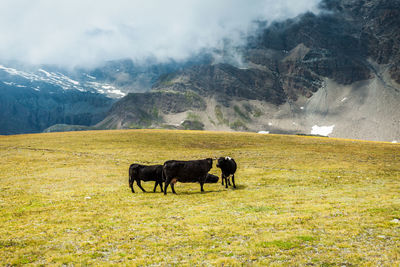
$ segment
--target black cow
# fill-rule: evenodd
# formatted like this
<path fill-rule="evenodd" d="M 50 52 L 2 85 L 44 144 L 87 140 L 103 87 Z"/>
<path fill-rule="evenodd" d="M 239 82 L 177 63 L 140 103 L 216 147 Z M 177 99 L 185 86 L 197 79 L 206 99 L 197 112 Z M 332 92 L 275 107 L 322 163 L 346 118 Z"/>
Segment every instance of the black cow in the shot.
<path fill-rule="evenodd" d="M 208 173 L 206 178 L 206 182 L 204 183 L 217 183 L 219 179 L 219 177 L 215 175 L 211 174 Z"/>
<path fill-rule="evenodd" d="M 172 193 L 176 194 L 174 189 L 174 185 L 177 181 L 184 183 L 199 182 L 201 187 L 201 191 L 204 192 L 203 185 L 206 181 L 208 172 L 212 168 L 213 160 L 210 158 L 201 160 L 183 161 L 178 161 L 174 160 L 166 161 L 163 166 L 163 174 L 165 179 L 164 194 L 167 195 L 167 189 L 169 184 L 171 184 Z"/>
<path fill-rule="evenodd" d="M 221 169 L 222 173 L 221 177 L 222 181 L 222 185 L 224 185 L 224 179 L 225 181 L 226 188 L 228 188 L 228 184 L 231 185 L 230 182 L 229 176 L 232 175 L 232 179 L 233 187 L 236 188 L 234 177 L 235 171 L 236 173 L 237 165 L 233 158 L 227 157 L 220 157 L 216 166 Z"/>
<path fill-rule="evenodd" d="M 154 192 L 156 191 L 157 185 L 160 185 L 161 191 L 162 193 L 163 191 L 162 185 L 163 181 L 163 174 L 162 176 L 163 165 L 150 165 L 150 166 L 138 164 L 131 164 L 129 168 L 129 185 L 132 191 L 132 193 L 135 193 L 133 186 L 135 180 L 140 189 L 144 192 L 146 192 L 142 186 L 141 185 L 141 181 L 155 181 L 155 185 L 153 191 Z"/>

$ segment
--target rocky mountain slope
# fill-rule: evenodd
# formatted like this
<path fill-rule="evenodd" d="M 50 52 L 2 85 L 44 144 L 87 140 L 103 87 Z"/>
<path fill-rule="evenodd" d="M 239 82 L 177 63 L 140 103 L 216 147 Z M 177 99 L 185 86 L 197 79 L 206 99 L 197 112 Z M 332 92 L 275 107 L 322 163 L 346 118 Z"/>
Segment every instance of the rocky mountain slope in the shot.
<path fill-rule="evenodd" d="M 258 34 L 249 38 L 247 46 L 237 48 L 244 60 L 244 64 L 240 66 L 219 63 L 194 65 L 160 76 L 150 92 L 130 94 L 114 105 L 106 119 L 99 124 L 107 128 L 135 128 L 139 127 L 172 128 L 195 128 L 215 130 L 244 130 L 277 133 L 321 134 L 335 137 L 393 141 L 400 139 L 400 79 L 400 39 L 400 5 L 398 1 L 376 0 L 364 1 L 337 0 L 321 2 L 322 12 L 318 15 L 308 13 L 294 19 L 272 24 L 265 28 L 261 28 Z"/>

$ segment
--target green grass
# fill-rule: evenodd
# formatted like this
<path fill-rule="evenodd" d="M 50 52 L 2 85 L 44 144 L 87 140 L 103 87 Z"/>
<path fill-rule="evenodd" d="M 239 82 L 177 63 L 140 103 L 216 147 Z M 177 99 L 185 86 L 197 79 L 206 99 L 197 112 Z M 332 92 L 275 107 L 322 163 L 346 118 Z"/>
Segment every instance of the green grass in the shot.
<path fill-rule="evenodd" d="M 171 265 L 246 265 L 303 266 L 307 265 L 330 266 L 398 266 L 400 262 L 400 224 L 393 219 L 400 218 L 400 145 L 396 144 L 312 137 L 192 131 L 142 130 L 94 131 L 6 136 L 0 136 L 0 265 Z M 238 170 L 236 176 L 237 189 L 226 189 L 219 184 L 206 184 L 202 194 L 198 184 L 176 184 L 177 195 L 156 193 L 144 193 L 134 184 L 137 193 L 131 194 L 128 185 L 128 169 L 130 163 L 157 164 L 169 159 L 188 160 L 229 155 L 238 162 Z M 152 191 L 154 183 L 144 183 L 144 189 Z M 210 173 L 220 175 L 220 171 L 214 166 Z"/>

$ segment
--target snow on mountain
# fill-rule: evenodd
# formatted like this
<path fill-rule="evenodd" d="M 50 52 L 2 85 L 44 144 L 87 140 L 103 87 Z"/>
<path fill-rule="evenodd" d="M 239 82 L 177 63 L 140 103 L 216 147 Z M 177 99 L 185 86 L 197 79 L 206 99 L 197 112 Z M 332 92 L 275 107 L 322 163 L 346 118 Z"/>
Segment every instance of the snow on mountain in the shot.
<path fill-rule="evenodd" d="M 311 134 L 316 135 L 318 135 L 327 136 L 333 132 L 333 127 L 334 129 L 335 125 L 327 126 L 321 126 L 315 125 L 312 127 Z"/>
<path fill-rule="evenodd" d="M 39 68 L 33 71 L 20 70 L 15 68 L 0 65 L 0 81 L 9 86 L 22 87 L 27 87 L 37 91 L 44 87 L 39 85 L 45 83 L 47 90 L 77 90 L 81 92 L 90 92 L 102 94 L 111 98 L 120 98 L 126 95 L 122 90 L 109 83 L 101 82 L 93 82 L 97 78 L 88 74 L 84 75 L 79 81 L 70 77 L 69 76 L 58 71 L 47 70 L 43 68 Z"/>

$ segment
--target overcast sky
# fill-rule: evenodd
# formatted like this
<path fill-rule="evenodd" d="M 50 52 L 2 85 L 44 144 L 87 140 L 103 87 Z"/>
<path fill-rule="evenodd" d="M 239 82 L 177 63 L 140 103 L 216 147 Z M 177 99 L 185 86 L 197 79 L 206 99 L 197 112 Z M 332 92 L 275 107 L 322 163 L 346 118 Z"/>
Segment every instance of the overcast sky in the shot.
<path fill-rule="evenodd" d="M 204 48 L 217 48 L 221 46 L 221 40 L 228 38 L 239 44 L 245 35 L 251 32 L 254 20 L 281 20 L 296 16 L 307 11 L 317 12 L 318 0 L 126 0 L 0 0 L 0 61 L 15 60 L 32 64 L 55 64 L 69 67 L 78 65 L 93 66 L 105 60 L 128 58 L 139 60 L 151 56 L 161 60 L 173 59 L 182 60 Z"/>

